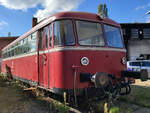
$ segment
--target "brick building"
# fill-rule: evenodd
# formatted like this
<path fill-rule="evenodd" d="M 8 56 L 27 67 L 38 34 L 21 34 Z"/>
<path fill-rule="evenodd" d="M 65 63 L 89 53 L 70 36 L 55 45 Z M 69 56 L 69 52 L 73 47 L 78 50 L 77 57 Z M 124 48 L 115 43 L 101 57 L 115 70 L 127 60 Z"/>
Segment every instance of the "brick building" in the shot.
<path fill-rule="evenodd" d="M 1 66 L 2 52 L 1 53 L 2 48 L 3 48 L 7 45 L 19 37 L 0 37 L 0 73 L 1 71 Z"/>

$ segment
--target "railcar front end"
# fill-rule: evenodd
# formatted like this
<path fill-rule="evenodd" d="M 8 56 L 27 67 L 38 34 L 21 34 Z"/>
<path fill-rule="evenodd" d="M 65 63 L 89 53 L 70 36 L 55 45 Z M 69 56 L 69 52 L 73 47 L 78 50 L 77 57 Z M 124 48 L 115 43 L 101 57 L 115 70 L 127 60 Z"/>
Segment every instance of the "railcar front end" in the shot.
<path fill-rule="evenodd" d="M 127 92 L 124 93 L 129 93 L 130 89 L 128 82 L 129 81 L 125 81 L 125 78 L 122 78 L 121 74 L 122 70 L 126 70 L 126 51 L 124 47 L 121 34 L 119 25 L 118 24 L 114 25 L 111 25 L 111 23 L 106 23 L 89 21 L 82 19 L 84 20 L 75 20 L 74 23 L 75 27 L 74 28 L 76 34 L 74 34 L 74 32 L 70 32 L 72 28 L 66 29 L 66 33 L 65 35 L 61 35 L 61 31 L 59 36 L 61 36 L 60 39 L 60 45 L 66 45 L 63 47 L 53 47 L 55 48 L 55 52 L 53 52 L 56 61 L 53 68 L 55 70 L 56 74 L 55 91 L 62 92 L 66 91 L 67 92 L 74 94 L 79 95 L 86 91 L 89 91 L 89 93 L 94 90 L 98 92 L 98 89 L 102 89 L 104 90 L 99 93 L 111 91 L 110 92 L 114 93 L 115 90 L 121 90 L 116 88 L 122 87 L 117 85 L 121 85 L 121 83 L 127 88 Z M 67 24 L 64 24 L 64 23 L 72 20 L 60 20 L 59 25 L 55 26 L 55 22 L 54 25 L 54 36 L 55 34 L 56 30 L 55 32 L 56 27 L 60 28 L 63 29 L 67 28 L 67 26 L 73 26 L 71 22 Z M 61 41 L 65 39 L 65 42 Z M 68 33 L 72 33 L 73 34 L 66 34 Z M 60 26 L 62 25 L 62 22 L 64 26 Z M 58 37 L 57 35 L 53 37 Z M 55 45 L 55 41 L 54 39 L 54 43 Z M 69 36 L 70 35 L 70 37 L 66 37 Z M 72 39 L 69 38 L 71 37 Z"/>
<path fill-rule="evenodd" d="M 119 24 L 118 24 L 111 20 L 107 19 L 101 20 L 102 19 L 93 20 L 89 20 L 82 18 L 83 19 L 66 20 L 61 20 L 54 22 L 54 37 L 57 37 L 54 40 L 54 46 L 53 57 L 55 57 L 54 62 L 53 68 L 55 75 L 55 87 L 53 87 L 54 92 L 61 93 L 66 92 L 70 95 L 76 95 L 89 94 L 95 92 L 95 93 L 102 94 L 106 95 L 107 94 L 113 95 L 114 98 L 116 95 L 120 95 L 129 94 L 131 90 L 129 85 L 133 82 L 134 78 L 140 78 L 142 73 L 132 72 L 126 71 L 126 50 L 124 46 Z M 146 78 L 147 73 L 142 71 Z M 122 90 L 124 87 L 126 91 L 122 92 Z M 58 31 L 62 31 L 59 34 Z M 94 15 L 97 16 L 99 15 Z"/>

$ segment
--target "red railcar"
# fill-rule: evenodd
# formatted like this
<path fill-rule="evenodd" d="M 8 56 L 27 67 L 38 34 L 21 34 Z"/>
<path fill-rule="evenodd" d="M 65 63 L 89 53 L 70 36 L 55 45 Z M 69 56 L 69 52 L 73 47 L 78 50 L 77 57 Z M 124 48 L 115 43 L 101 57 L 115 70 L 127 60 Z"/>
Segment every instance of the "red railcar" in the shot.
<path fill-rule="evenodd" d="M 138 74 L 133 72 L 131 73 L 126 71 L 126 50 L 124 46 L 119 24 L 112 20 L 107 18 L 102 18 L 97 14 L 78 12 L 61 12 L 63 13 L 58 13 L 45 19 L 38 24 L 29 31 L 10 44 L 2 50 L 3 54 L 2 72 L 6 73 L 8 70 L 12 74 L 14 78 L 18 79 L 31 84 L 36 85 L 40 87 L 56 93 L 62 94 L 63 92 L 67 92 L 68 95 L 78 95 L 84 92 L 89 93 L 94 91 L 98 92 L 109 92 L 116 95 L 119 92 L 120 95 L 121 88 L 126 88 L 126 93 L 130 92 L 129 82 L 130 82 L 128 78 L 137 76 Z"/>

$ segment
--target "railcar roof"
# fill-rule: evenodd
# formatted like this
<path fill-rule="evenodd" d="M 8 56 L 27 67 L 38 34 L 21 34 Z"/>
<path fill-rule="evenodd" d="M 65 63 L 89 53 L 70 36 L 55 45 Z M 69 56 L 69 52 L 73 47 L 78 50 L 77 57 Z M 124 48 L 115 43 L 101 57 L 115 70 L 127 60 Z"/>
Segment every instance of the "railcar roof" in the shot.
<path fill-rule="evenodd" d="M 77 19 L 82 19 L 92 21 L 97 21 L 109 24 L 116 26 L 120 26 L 118 23 L 108 18 L 103 18 L 105 19 L 100 18 L 98 14 L 96 14 L 85 12 L 59 12 L 61 13 L 57 13 L 44 19 L 41 21 L 34 27 L 26 33 L 21 36 L 17 39 L 2 49 L 2 51 L 7 48 L 14 44 L 20 40 L 21 40 L 29 35 L 34 32 L 50 23 L 55 20 L 68 18 Z"/>

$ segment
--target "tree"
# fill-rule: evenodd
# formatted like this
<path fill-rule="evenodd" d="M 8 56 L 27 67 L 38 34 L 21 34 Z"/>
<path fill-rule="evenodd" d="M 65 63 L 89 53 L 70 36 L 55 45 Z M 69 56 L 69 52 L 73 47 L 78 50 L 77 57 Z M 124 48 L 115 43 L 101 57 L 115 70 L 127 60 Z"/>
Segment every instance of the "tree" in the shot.
<path fill-rule="evenodd" d="M 8 37 L 12 36 L 11 35 L 11 32 L 8 32 Z"/>
<path fill-rule="evenodd" d="M 99 15 L 103 15 L 104 17 L 108 17 L 108 9 L 106 5 L 107 4 L 99 4 L 98 9 L 98 13 Z"/>

